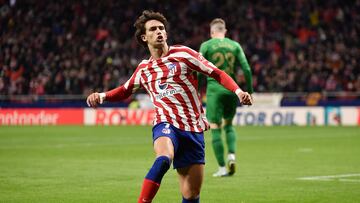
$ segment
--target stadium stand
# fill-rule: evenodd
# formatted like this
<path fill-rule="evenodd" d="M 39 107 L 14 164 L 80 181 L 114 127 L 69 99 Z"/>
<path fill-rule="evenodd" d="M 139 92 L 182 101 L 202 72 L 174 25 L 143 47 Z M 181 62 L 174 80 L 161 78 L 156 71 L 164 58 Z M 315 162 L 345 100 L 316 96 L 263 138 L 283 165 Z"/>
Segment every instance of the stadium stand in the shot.
<path fill-rule="evenodd" d="M 61 1 L 27 0 L 15 1 L 11 4 L 2 0 L 0 11 L 0 44 L 0 95 L 85 95 L 95 90 L 101 91 L 110 89 L 125 82 L 129 77 L 141 58 L 147 57 L 143 48 L 137 45 L 133 37 L 134 31 L 133 22 L 143 9 L 161 10 L 168 18 L 171 26 L 171 40 L 169 44 L 183 44 L 197 50 L 201 42 L 208 38 L 208 24 L 213 17 L 221 17 L 225 19 L 230 29 L 228 36 L 240 42 L 248 57 L 254 74 L 254 87 L 256 92 L 343 92 L 360 93 L 360 70 L 359 66 L 360 54 L 360 0 L 346 1 L 329 0 L 309 1 L 298 0 L 291 3 L 279 0 L 236 1 L 204 0 L 182 1 L 164 1 L 144 0 L 120 1 L 109 0 L 99 1 L 92 0 L 84 1 Z M 239 75 L 239 81 L 245 86 L 244 79 Z"/>

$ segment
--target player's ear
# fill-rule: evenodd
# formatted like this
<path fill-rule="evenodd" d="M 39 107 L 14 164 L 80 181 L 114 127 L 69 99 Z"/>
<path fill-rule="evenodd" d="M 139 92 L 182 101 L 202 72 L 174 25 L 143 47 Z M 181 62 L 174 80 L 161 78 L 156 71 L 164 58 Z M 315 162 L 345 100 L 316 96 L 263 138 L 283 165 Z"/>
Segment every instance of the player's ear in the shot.
<path fill-rule="evenodd" d="M 142 41 L 146 42 L 147 40 L 146 41 L 146 36 L 145 35 L 141 35 L 141 37 Z"/>

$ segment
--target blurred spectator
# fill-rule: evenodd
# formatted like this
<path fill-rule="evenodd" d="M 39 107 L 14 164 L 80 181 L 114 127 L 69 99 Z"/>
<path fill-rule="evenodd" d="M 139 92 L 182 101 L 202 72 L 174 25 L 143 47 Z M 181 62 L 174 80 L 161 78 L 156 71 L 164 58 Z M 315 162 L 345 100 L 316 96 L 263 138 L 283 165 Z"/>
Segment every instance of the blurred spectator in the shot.
<path fill-rule="evenodd" d="M 228 23 L 229 31 L 228 35 L 241 43 L 250 61 L 254 76 L 255 92 L 298 92 L 341 91 L 360 92 L 360 70 L 359 66 L 360 54 L 360 0 L 341 1 L 337 0 L 327 0 L 309 1 L 297 0 L 290 3 L 282 0 L 226 1 L 214 0 L 168 1 L 140 0 L 125 1 L 103 0 L 71 1 L 22 0 L 18 1 L 1 1 L 0 16 L 0 95 L 33 94 L 37 95 L 50 94 L 86 94 L 93 91 L 105 91 L 125 82 L 140 61 L 136 59 L 147 57 L 144 50 L 133 39 L 134 30 L 132 24 L 145 8 L 160 11 L 168 17 L 171 27 L 171 44 L 184 44 L 197 50 L 201 42 L 208 38 L 208 23 L 215 17 L 221 17 Z"/>

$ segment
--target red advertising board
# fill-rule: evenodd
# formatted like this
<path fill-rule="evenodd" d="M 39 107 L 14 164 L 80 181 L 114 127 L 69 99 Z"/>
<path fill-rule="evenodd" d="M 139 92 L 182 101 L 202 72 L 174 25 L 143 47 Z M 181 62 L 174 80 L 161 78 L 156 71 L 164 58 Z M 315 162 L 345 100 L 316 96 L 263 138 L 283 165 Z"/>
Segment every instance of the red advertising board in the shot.
<path fill-rule="evenodd" d="M 151 125 L 153 121 L 155 113 L 154 109 L 148 110 L 142 110 L 140 109 L 132 110 L 125 108 L 99 108 L 95 110 L 93 109 L 85 109 L 84 113 L 85 115 L 84 125 Z"/>
<path fill-rule="evenodd" d="M 32 109 L 0 109 L 0 125 L 83 125 L 84 121 L 84 113 L 82 108 L 68 108 L 58 109 L 42 108 L 36 109 L 30 108 Z"/>

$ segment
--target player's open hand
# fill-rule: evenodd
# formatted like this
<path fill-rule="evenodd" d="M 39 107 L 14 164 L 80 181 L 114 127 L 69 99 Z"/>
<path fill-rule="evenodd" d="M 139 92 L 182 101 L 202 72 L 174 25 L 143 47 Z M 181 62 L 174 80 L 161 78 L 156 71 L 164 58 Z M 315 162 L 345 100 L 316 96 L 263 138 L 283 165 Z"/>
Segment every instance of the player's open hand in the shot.
<path fill-rule="evenodd" d="M 253 101 L 252 96 L 247 92 L 243 92 L 243 91 L 237 94 L 237 95 L 239 99 L 241 104 L 244 105 L 252 105 Z"/>
<path fill-rule="evenodd" d="M 98 105 L 103 103 L 103 99 L 101 98 L 100 93 L 96 92 L 94 93 L 93 93 L 88 96 L 86 101 L 88 106 L 91 107 L 96 108 Z"/>

